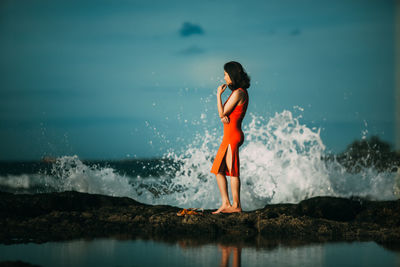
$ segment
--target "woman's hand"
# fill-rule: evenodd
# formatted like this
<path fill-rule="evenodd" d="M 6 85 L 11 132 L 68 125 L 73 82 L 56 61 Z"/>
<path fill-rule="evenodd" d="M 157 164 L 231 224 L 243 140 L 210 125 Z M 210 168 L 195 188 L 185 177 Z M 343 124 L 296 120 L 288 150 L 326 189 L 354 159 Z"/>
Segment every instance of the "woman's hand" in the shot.
<path fill-rule="evenodd" d="M 229 117 L 227 116 L 225 116 L 221 118 L 221 122 L 225 124 L 229 124 Z"/>
<path fill-rule="evenodd" d="M 225 90 L 227 86 L 226 84 L 223 84 L 219 86 L 217 92 L 218 95 L 221 95 Z"/>

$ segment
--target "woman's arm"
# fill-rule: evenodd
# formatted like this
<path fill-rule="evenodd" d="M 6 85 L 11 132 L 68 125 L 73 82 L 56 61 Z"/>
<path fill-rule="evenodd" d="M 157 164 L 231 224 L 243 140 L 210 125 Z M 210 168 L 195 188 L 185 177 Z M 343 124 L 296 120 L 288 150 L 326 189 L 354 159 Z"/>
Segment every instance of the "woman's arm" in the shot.
<path fill-rule="evenodd" d="M 223 107 L 221 96 L 224 91 L 225 91 L 226 87 L 226 85 L 225 84 L 218 87 L 217 96 L 217 102 L 219 117 L 222 118 L 229 115 L 233 110 L 236 105 L 241 99 L 243 96 L 241 90 L 235 90 L 230 97 L 226 103 Z"/>
<path fill-rule="evenodd" d="M 229 124 L 230 121 L 228 116 L 223 116 L 225 117 L 221 118 L 221 122 L 225 124 Z"/>

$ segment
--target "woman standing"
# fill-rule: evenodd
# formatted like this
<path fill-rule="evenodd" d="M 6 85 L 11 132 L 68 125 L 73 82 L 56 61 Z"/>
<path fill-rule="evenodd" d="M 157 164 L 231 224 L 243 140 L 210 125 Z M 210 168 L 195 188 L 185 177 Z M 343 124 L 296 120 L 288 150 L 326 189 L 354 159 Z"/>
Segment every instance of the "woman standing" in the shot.
<path fill-rule="evenodd" d="M 222 200 L 222 204 L 218 210 L 212 213 L 214 214 L 222 212 L 226 213 L 241 212 L 240 194 L 239 161 L 239 146 L 241 146 L 244 140 L 244 136 L 241 128 L 241 124 L 246 112 L 249 99 L 247 90 L 250 86 L 250 79 L 240 63 L 233 61 L 224 64 L 224 78 L 226 83 L 219 86 L 217 92 L 217 100 L 218 112 L 224 127 L 223 139 L 213 163 L 211 171 L 216 177 Z M 233 201 L 231 205 L 228 194 L 226 176 L 231 176 L 231 187 Z M 228 99 L 222 105 L 221 95 L 228 86 L 232 91 Z"/>

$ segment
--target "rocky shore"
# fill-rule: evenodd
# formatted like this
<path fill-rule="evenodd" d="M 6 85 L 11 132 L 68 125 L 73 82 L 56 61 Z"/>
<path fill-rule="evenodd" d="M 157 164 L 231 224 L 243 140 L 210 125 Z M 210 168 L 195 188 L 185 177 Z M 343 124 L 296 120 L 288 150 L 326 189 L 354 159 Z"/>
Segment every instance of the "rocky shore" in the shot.
<path fill-rule="evenodd" d="M 177 216 L 178 207 L 158 205 L 146 205 L 126 197 L 117 197 L 68 191 L 68 192 L 37 194 L 15 194 L 0 192 L 0 242 L 4 244 L 31 242 L 42 242 L 68 240 L 83 238 L 89 239 L 103 237 L 113 237 L 131 239 L 138 238 L 160 240 L 167 242 L 185 241 L 198 244 L 210 242 L 233 242 L 256 246 L 270 246 L 277 242 L 301 244 L 302 243 L 332 241 L 375 241 L 382 244 L 398 246 L 400 242 L 400 201 L 372 201 L 355 198 L 350 199 L 330 197 L 316 197 L 305 200 L 297 204 L 280 204 L 268 205 L 258 210 L 233 214 L 221 214 L 213 215 L 209 209 L 198 215 Z"/>

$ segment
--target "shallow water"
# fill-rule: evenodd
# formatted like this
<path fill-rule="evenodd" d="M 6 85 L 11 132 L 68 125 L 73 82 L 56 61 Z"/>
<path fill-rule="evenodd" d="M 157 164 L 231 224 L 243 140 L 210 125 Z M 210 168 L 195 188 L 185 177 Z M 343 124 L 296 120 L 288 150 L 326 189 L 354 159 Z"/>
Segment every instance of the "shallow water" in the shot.
<path fill-rule="evenodd" d="M 79 240 L 63 242 L 51 242 L 40 244 L 30 243 L 26 244 L 0 245 L 0 261 L 18 260 L 42 266 L 188 266 L 192 267 L 199 266 L 400 266 L 400 252 L 388 250 L 373 242 L 333 243 L 323 243 L 298 246 L 287 246 L 281 245 L 269 248 L 241 247 L 237 245 L 210 244 L 204 245 L 192 245 L 184 241 L 172 244 L 153 241 L 135 240 L 97 239 L 91 241 L 85 240 Z"/>

